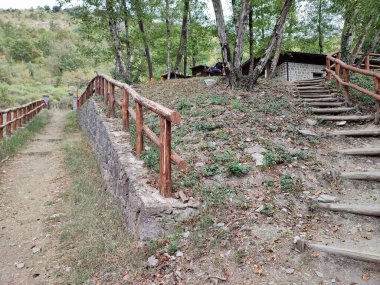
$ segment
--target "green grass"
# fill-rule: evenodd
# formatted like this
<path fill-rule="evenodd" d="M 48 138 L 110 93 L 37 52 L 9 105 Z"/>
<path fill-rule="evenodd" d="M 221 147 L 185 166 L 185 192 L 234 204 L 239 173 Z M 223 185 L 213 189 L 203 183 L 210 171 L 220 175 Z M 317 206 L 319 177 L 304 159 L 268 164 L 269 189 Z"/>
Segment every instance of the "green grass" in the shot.
<path fill-rule="evenodd" d="M 60 261 L 65 264 L 57 276 L 64 280 L 64 284 L 88 284 L 93 276 L 103 276 L 108 274 L 112 285 L 120 280 L 127 270 L 138 273 L 138 268 L 142 268 L 143 261 L 145 257 L 144 250 L 137 253 L 138 247 L 136 243 L 126 231 L 123 225 L 123 214 L 115 199 L 109 192 L 105 191 L 106 186 L 104 182 L 90 145 L 86 138 L 78 132 L 78 126 L 75 114 L 69 113 L 65 129 L 68 139 L 62 145 L 65 156 L 64 160 L 71 179 L 71 184 L 62 196 L 64 202 L 62 211 L 66 214 L 62 217 L 64 226 L 59 228 L 60 244 L 63 260 Z M 68 273 L 62 269 L 66 267 L 72 268 Z M 67 248 L 70 252 L 64 252 Z"/>
<path fill-rule="evenodd" d="M 47 125 L 50 119 L 51 115 L 48 110 L 44 110 L 34 118 L 26 127 L 22 129 L 18 129 L 15 134 L 8 138 L 4 138 L 0 145 L 0 160 L 2 160 L 8 156 L 13 155 L 18 151 L 32 138 Z"/>

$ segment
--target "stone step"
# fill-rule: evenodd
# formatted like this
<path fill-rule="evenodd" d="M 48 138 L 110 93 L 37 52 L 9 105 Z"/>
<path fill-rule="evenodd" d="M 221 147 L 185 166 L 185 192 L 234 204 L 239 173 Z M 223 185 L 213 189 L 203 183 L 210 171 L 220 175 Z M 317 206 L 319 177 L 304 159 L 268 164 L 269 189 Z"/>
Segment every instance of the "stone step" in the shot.
<path fill-rule="evenodd" d="M 319 86 L 300 86 L 296 88 L 299 90 L 329 90 L 329 88 L 325 86 L 321 86 L 323 85 Z"/>
<path fill-rule="evenodd" d="M 314 107 L 337 107 L 342 106 L 346 103 L 342 102 L 309 102 L 304 104 L 307 106 Z"/>
<path fill-rule="evenodd" d="M 364 129 L 354 130 L 350 130 L 334 131 L 329 133 L 329 135 L 338 136 L 380 136 L 380 128 L 376 129 Z"/>
<path fill-rule="evenodd" d="M 309 247 L 317 251 L 328 253 L 340 256 L 351 258 L 355 260 L 363 261 L 365 262 L 380 263 L 380 254 L 372 251 L 370 252 L 365 251 L 361 251 L 350 248 L 344 248 L 340 247 L 330 246 L 319 244 L 310 244 Z"/>
<path fill-rule="evenodd" d="M 338 108 L 313 108 L 312 107 L 311 112 L 315 114 L 332 113 L 341 113 L 350 111 L 355 110 L 355 107 L 342 107 Z"/>
<path fill-rule="evenodd" d="M 315 119 L 323 121 L 369 121 L 374 119 L 374 115 L 361 115 L 363 116 L 357 115 L 343 115 L 339 116 L 316 116 Z"/>
<path fill-rule="evenodd" d="M 372 216 L 380 217 L 380 205 L 357 204 L 335 203 L 318 203 L 318 208 L 321 208 L 333 211 L 339 212 L 343 212 L 361 215 Z"/>
<path fill-rule="evenodd" d="M 356 155 L 375 156 L 379 156 L 380 154 L 380 147 L 376 148 L 364 148 L 350 149 L 338 150 L 339 153 L 349 155 Z"/>
<path fill-rule="evenodd" d="M 303 94 L 298 96 L 301 98 L 330 98 L 334 96 L 333 94 Z"/>
<path fill-rule="evenodd" d="M 304 102 L 337 102 L 338 100 L 338 98 L 337 97 L 329 96 L 330 97 L 318 98 L 308 98 L 300 99 L 297 101 Z"/>
<path fill-rule="evenodd" d="M 299 90 L 299 93 L 302 94 L 311 94 L 309 93 L 316 94 L 329 94 L 331 93 L 330 90 L 326 89 L 328 90 L 324 89 L 317 90 L 313 89 L 309 89 L 311 90 Z"/>
<path fill-rule="evenodd" d="M 375 181 L 380 182 L 380 171 L 369 171 L 363 172 L 357 171 L 355 172 L 343 172 L 341 173 L 341 177 L 345 179 L 356 180 Z"/>
<path fill-rule="evenodd" d="M 295 84 L 304 83 L 310 83 L 321 82 L 325 82 L 327 81 L 323 78 L 315 78 L 317 79 L 312 79 L 302 80 L 294 81 Z"/>

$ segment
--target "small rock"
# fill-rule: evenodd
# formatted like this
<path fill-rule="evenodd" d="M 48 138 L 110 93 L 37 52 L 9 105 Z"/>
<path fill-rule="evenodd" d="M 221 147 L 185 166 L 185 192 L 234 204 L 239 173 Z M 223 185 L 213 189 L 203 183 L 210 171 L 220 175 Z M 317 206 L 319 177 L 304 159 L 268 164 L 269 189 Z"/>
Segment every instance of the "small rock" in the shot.
<path fill-rule="evenodd" d="M 299 132 L 304 135 L 307 136 L 317 136 L 317 134 L 313 132 L 308 129 L 300 129 Z"/>
<path fill-rule="evenodd" d="M 319 202 L 327 203 L 331 203 L 339 201 L 339 199 L 337 197 L 325 194 L 323 194 L 319 196 L 318 199 Z"/>
<path fill-rule="evenodd" d="M 41 250 L 41 249 L 37 247 L 33 247 L 32 249 L 32 253 L 35 254 L 40 252 Z"/>
<path fill-rule="evenodd" d="M 179 191 L 178 193 L 180 200 L 181 198 L 182 203 L 186 203 L 190 200 L 189 199 L 183 191 Z"/>
<path fill-rule="evenodd" d="M 183 238 L 188 238 L 190 236 L 190 232 L 188 231 L 187 231 L 183 233 Z"/>
<path fill-rule="evenodd" d="M 299 236 L 295 236 L 294 240 L 293 241 L 294 245 L 295 243 L 295 249 L 299 251 L 300 252 L 304 252 L 305 250 L 306 245 L 304 240 Z"/>
<path fill-rule="evenodd" d="M 22 262 L 16 262 L 15 264 L 16 268 L 20 269 L 24 268 L 25 264 Z"/>
<path fill-rule="evenodd" d="M 211 86 L 215 84 L 216 82 L 216 80 L 212 79 L 205 79 L 204 81 L 207 86 Z"/>
<path fill-rule="evenodd" d="M 245 150 L 244 148 L 244 152 L 248 154 L 261 153 L 265 153 L 267 150 L 261 146 L 259 145 L 254 145 L 254 146 L 246 148 Z"/>
<path fill-rule="evenodd" d="M 220 223 L 216 224 L 216 227 L 224 227 L 225 225 L 225 223 Z"/>
<path fill-rule="evenodd" d="M 267 284 L 270 285 L 276 285 L 275 281 L 271 281 Z"/>
<path fill-rule="evenodd" d="M 295 270 L 296 269 L 291 268 L 287 268 L 286 270 L 285 268 L 285 272 L 288 274 L 293 274 Z"/>
<path fill-rule="evenodd" d="M 253 155 L 252 153 L 252 156 L 255 160 L 255 164 L 256 166 L 260 166 L 264 164 L 264 156 L 262 154 L 258 153 L 254 153 Z"/>
<path fill-rule="evenodd" d="M 307 119 L 306 121 L 308 125 L 313 126 L 317 125 L 317 121 L 312 119 Z"/>
<path fill-rule="evenodd" d="M 158 264 L 158 259 L 153 255 L 154 256 L 150 256 L 148 259 L 148 264 L 153 267 L 156 267 Z"/>
<path fill-rule="evenodd" d="M 176 257 L 182 257 L 183 256 L 183 252 L 179 251 L 176 252 Z"/>
<path fill-rule="evenodd" d="M 50 218 L 54 219 L 57 218 L 58 218 L 62 215 L 59 213 L 58 213 L 51 215 Z"/>
<path fill-rule="evenodd" d="M 343 126 L 348 122 L 346 121 L 339 121 L 335 123 L 337 124 L 335 125 L 339 126 Z"/>
<path fill-rule="evenodd" d="M 323 273 L 316 271 L 315 270 L 316 275 L 321 278 L 323 278 L 324 274 L 323 276 Z"/>

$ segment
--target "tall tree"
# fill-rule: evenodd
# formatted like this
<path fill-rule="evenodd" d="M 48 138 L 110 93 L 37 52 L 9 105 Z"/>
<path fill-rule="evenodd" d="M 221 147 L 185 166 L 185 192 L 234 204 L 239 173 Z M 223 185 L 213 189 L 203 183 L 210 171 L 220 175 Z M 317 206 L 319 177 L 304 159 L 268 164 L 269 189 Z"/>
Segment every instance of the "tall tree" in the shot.
<path fill-rule="evenodd" d="M 256 82 L 266 65 L 272 52 L 274 46 L 276 42 L 276 37 L 282 32 L 287 16 L 292 4 L 292 0 L 285 0 L 275 26 L 272 33 L 271 37 L 264 52 L 264 54 L 256 65 L 251 77 L 249 79 L 249 87 L 248 85 L 249 90 L 252 90 L 253 86 Z"/>
<path fill-rule="evenodd" d="M 186 44 L 187 46 L 187 34 L 188 18 L 189 12 L 190 0 L 183 0 L 184 6 L 182 20 L 182 25 L 180 41 L 179 47 L 174 68 L 175 73 L 178 69 L 181 62 L 185 47 Z"/>
<path fill-rule="evenodd" d="M 348 6 L 349 2 L 347 2 L 345 11 L 344 20 L 344 24 L 341 37 L 341 60 L 349 64 L 351 63 L 351 55 L 350 57 L 351 48 L 355 34 L 355 25 L 356 17 L 359 12 L 359 7 L 355 5 L 357 1 L 353 1 L 350 6 L 349 4 Z"/>
<path fill-rule="evenodd" d="M 108 16 L 108 19 L 109 29 L 113 40 L 116 57 L 116 61 L 115 67 L 118 66 L 119 68 L 120 74 L 122 78 L 126 81 L 127 81 L 127 77 L 126 75 L 127 73 L 125 65 L 122 54 L 120 41 L 119 34 L 117 26 L 116 17 L 115 13 L 114 8 L 115 5 L 114 0 L 106 0 L 106 8 Z"/>
<path fill-rule="evenodd" d="M 212 0 L 213 5 L 214 9 L 217 27 L 220 43 L 222 53 L 223 61 L 226 67 L 227 71 L 231 71 L 231 53 L 229 45 L 224 18 L 222 5 L 220 0 Z"/>
<path fill-rule="evenodd" d="M 128 1 L 126 0 L 121 0 L 121 5 L 123 9 L 123 19 L 124 21 L 125 35 L 126 63 L 126 71 L 125 78 L 126 82 L 130 84 L 131 82 L 131 74 L 132 70 L 131 57 L 131 49 L 129 31 L 129 15 L 126 2 Z"/>
<path fill-rule="evenodd" d="M 360 35 L 355 46 L 352 51 L 351 56 L 351 62 L 354 63 L 357 57 L 360 50 L 361 50 L 364 43 L 371 28 L 374 21 L 374 16 L 371 16 L 368 22 L 363 31 Z"/>
<path fill-rule="evenodd" d="M 145 55 L 148 67 L 148 71 L 150 82 L 153 83 L 154 81 L 153 72 L 153 68 L 150 50 L 147 36 L 145 32 L 145 30 L 143 12 L 140 1 L 138 0 L 134 0 L 133 2 L 135 9 L 138 21 L 139 29 L 140 30 L 144 46 Z"/>
<path fill-rule="evenodd" d="M 244 37 L 247 24 L 247 20 L 248 14 L 250 10 L 251 4 L 251 0 L 242 0 L 239 18 L 236 24 L 236 35 L 235 46 L 233 56 L 233 64 L 232 69 L 230 73 L 230 86 L 234 88 L 242 76 L 242 59 L 243 53 Z"/>
<path fill-rule="evenodd" d="M 251 1 L 251 5 L 248 18 L 249 18 L 248 24 L 249 26 L 249 58 L 250 62 L 249 69 L 249 77 L 251 77 L 253 73 L 254 67 L 254 38 L 253 19 L 253 6 Z"/>
<path fill-rule="evenodd" d="M 318 0 L 318 35 L 319 53 L 322 54 L 323 52 L 323 40 L 322 23 L 323 16 L 322 13 L 322 1 L 324 0 Z"/>
<path fill-rule="evenodd" d="M 165 19 L 166 27 L 167 45 L 167 64 L 166 62 L 167 68 L 167 79 L 170 79 L 171 66 L 170 53 L 170 16 L 169 11 L 170 5 L 169 0 L 165 0 Z"/>

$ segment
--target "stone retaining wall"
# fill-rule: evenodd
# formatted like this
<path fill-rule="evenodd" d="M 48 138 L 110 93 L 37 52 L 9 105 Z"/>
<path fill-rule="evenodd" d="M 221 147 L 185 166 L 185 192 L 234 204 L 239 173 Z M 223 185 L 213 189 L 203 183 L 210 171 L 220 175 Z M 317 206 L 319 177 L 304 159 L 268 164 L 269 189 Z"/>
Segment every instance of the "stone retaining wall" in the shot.
<path fill-rule="evenodd" d="M 177 221 L 186 219 L 196 212 L 198 205 L 195 201 L 191 199 L 185 204 L 176 199 L 170 198 L 164 198 L 159 195 L 159 191 L 153 188 L 147 184 L 147 180 L 148 172 L 145 168 L 142 161 L 136 158 L 128 141 L 128 133 L 121 131 L 120 120 L 107 118 L 99 112 L 97 104 L 91 99 L 77 111 L 78 119 L 82 129 L 86 133 L 90 140 L 108 189 L 117 199 L 120 203 L 124 214 L 126 226 L 131 233 L 141 240 L 144 241 L 163 236 L 167 230 L 173 228 Z"/>

